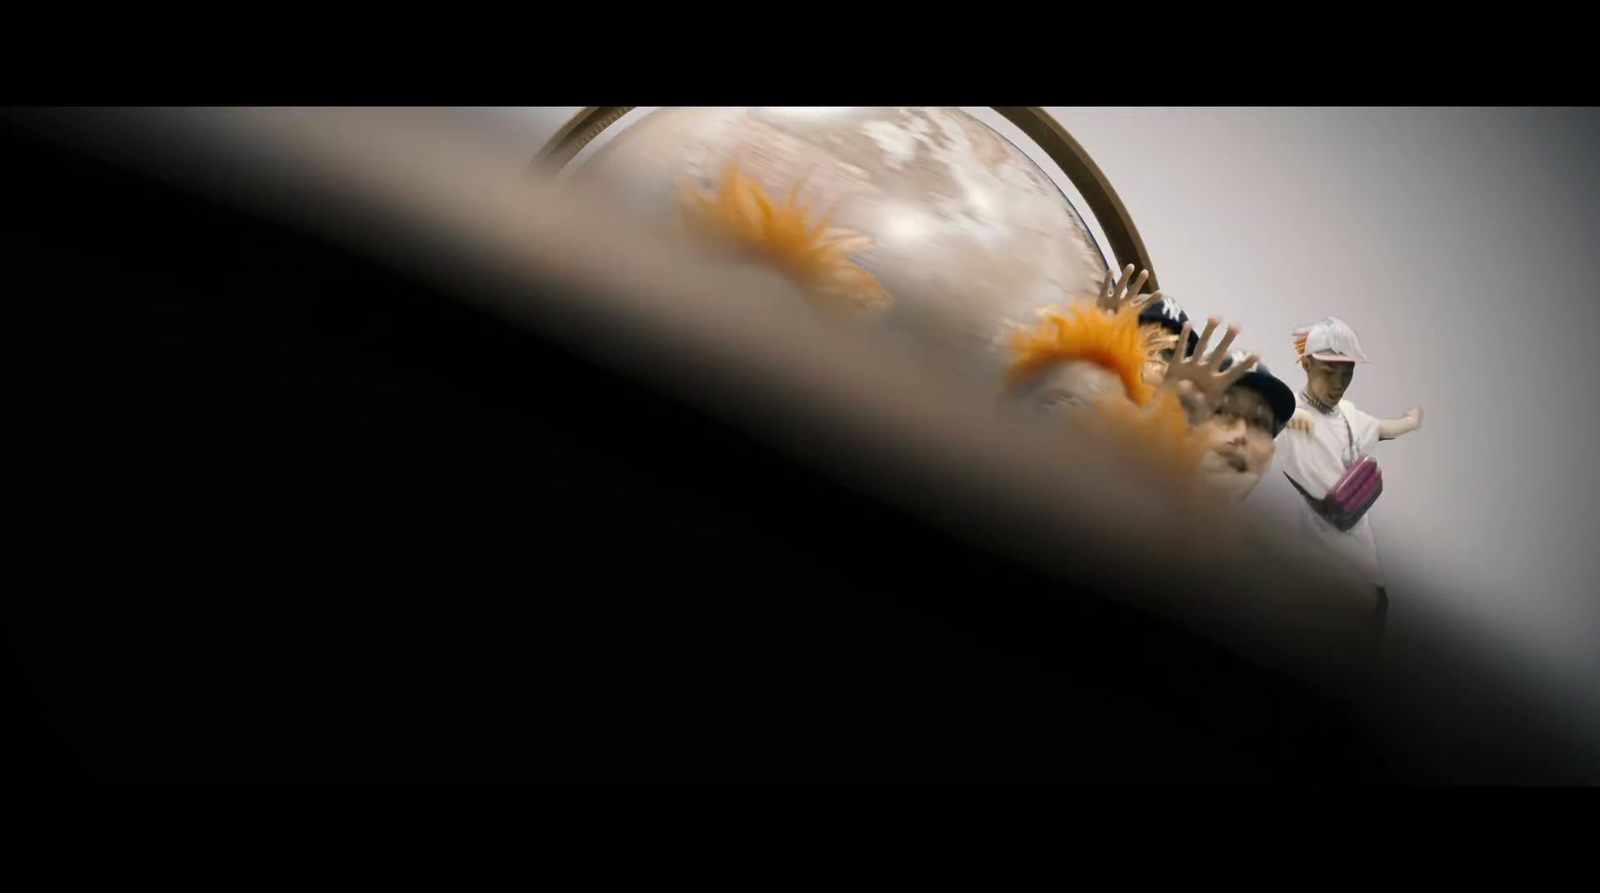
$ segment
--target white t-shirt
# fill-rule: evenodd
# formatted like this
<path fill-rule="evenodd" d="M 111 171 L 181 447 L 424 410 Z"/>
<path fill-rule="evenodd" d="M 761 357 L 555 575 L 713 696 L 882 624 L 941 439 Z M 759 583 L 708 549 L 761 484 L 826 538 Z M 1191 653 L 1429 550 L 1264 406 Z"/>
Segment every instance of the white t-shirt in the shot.
<path fill-rule="evenodd" d="M 1323 497 L 1360 456 L 1367 455 L 1380 438 L 1379 420 L 1361 411 L 1348 400 L 1343 400 L 1329 416 L 1311 405 L 1303 395 L 1297 395 L 1297 406 L 1311 418 L 1312 429 L 1309 433 L 1285 428 L 1275 440 L 1275 464 L 1279 472 L 1286 473 L 1313 497 Z M 1374 585 L 1383 586 L 1383 576 L 1373 531 L 1371 510 L 1349 530 L 1342 532 L 1319 516 L 1304 499 L 1296 494 L 1294 516 L 1301 534 L 1323 544 L 1350 563 Z"/>

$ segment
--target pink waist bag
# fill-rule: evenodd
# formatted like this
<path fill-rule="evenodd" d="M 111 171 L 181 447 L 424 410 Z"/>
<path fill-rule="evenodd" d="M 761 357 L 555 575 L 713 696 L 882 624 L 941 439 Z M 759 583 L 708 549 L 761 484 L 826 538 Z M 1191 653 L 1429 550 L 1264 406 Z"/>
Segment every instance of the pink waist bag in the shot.
<path fill-rule="evenodd" d="M 1383 489 L 1382 473 L 1374 459 L 1364 456 L 1351 466 L 1323 499 L 1325 510 L 1324 517 L 1338 529 L 1346 532 L 1361 519 L 1377 500 Z"/>
<path fill-rule="evenodd" d="M 1291 482 L 1322 518 L 1342 532 L 1350 530 L 1367 512 L 1381 495 L 1383 487 L 1381 471 L 1373 458 L 1364 456 L 1350 466 L 1322 499 L 1314 498 L 1290 477 Z"/>

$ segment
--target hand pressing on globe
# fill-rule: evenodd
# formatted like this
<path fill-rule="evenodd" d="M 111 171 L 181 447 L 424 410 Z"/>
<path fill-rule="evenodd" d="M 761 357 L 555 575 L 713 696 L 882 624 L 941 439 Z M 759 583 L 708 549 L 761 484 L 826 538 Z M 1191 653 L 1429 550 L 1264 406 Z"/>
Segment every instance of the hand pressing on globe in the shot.
<path fill-rule="evenodd" d="M 1257 364 L 1259 356 L 1253 353 L 1240 362 L 1232 364 L 1226 371 L 1219 371 L 1228 358 L 1229 350 L 1239 331 L 1239 325 L 1229 325 L 1219 343 L 1208 355 L 1205 350 L 1220 320 L 1211 316 L 1202 332 L 1191 356 L 1183 357 L 1175 356 L 1169 365 L 1165 379 L 1159 390 L 1174 394 L 1184 407 L 1193 426 L 1209 419 L 1225 390 Z M 1178 344 L 1186 343 L 1191 329 L 1190 323 L 1184 322 Z"/>
<path fill-rule="evenodd" d="M 1104 278 L 1101 291 L 1097 299 L 1097 306 L 1106 312 L 1114 314 L 1127 307 L 1138 309 L 1161 298 L 1160 290 L 1148 295 L 1138 294 L 1150 276 L 1148 271 L 1140 271 L 1137 278 L 1133 278 L 1135 267 L 1130 264 L 1124 268 L 1120 283 L 1114 280 L 1114 271 L 1108 269 Z"/>

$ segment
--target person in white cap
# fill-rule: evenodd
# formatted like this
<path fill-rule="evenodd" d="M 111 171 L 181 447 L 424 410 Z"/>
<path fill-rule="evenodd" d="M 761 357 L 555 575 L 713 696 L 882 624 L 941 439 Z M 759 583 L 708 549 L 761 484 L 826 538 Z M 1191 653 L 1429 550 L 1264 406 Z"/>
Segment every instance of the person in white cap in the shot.
<path fill-rule="evenodd" d="M 1392 439 L 1420 428 L 1423 410 L 1414 406 L 1398 419 L 1381 419 L 1363 412 L 1345 398 L 1357 364 L 1368 362 L 1353 329 L 1341 320 L 1329 317 L 1294 332 L 1296 350 L 1307 376 L 1306 386 L 1296 398 L 1297 408 L 1286 429 L 1277 437 L 1276 452 L 1281 467 L 1300 496 L 1298 515 L 1302 530 L 1343 557 L 1375 587 L 1380 625 L 1388 608 L 1388 598 L 1369 514 L 1363 513 L 1355 523 L 1330 521 L 1325 498 L 1351 468 L 1380 441 Z"/>

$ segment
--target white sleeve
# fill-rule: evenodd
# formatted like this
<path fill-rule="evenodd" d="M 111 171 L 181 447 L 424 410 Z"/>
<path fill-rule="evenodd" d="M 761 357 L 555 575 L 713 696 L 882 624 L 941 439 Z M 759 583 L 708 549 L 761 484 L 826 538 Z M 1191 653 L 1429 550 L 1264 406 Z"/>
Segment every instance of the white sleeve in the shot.
<path fill-rule="evenodd" d="M 1274 458 L 1269 474 L 1287 474 L 1302 486 L 1309 487 L 1314 486 L 1307 482 L 1300 453 L 1300 448 L 1303 441 L 1313 435 L 1286 427 L 1275 439 L 1274 450 Z"/>
<path fill-rule="evenodd" d="M 1380 427 L 1378 419 L 1362 411 L 1346 400 L 1343 407 L 1351 428 L 1351 433 L 1358 453 L 1366 453 L 1380 441 Z"/>

